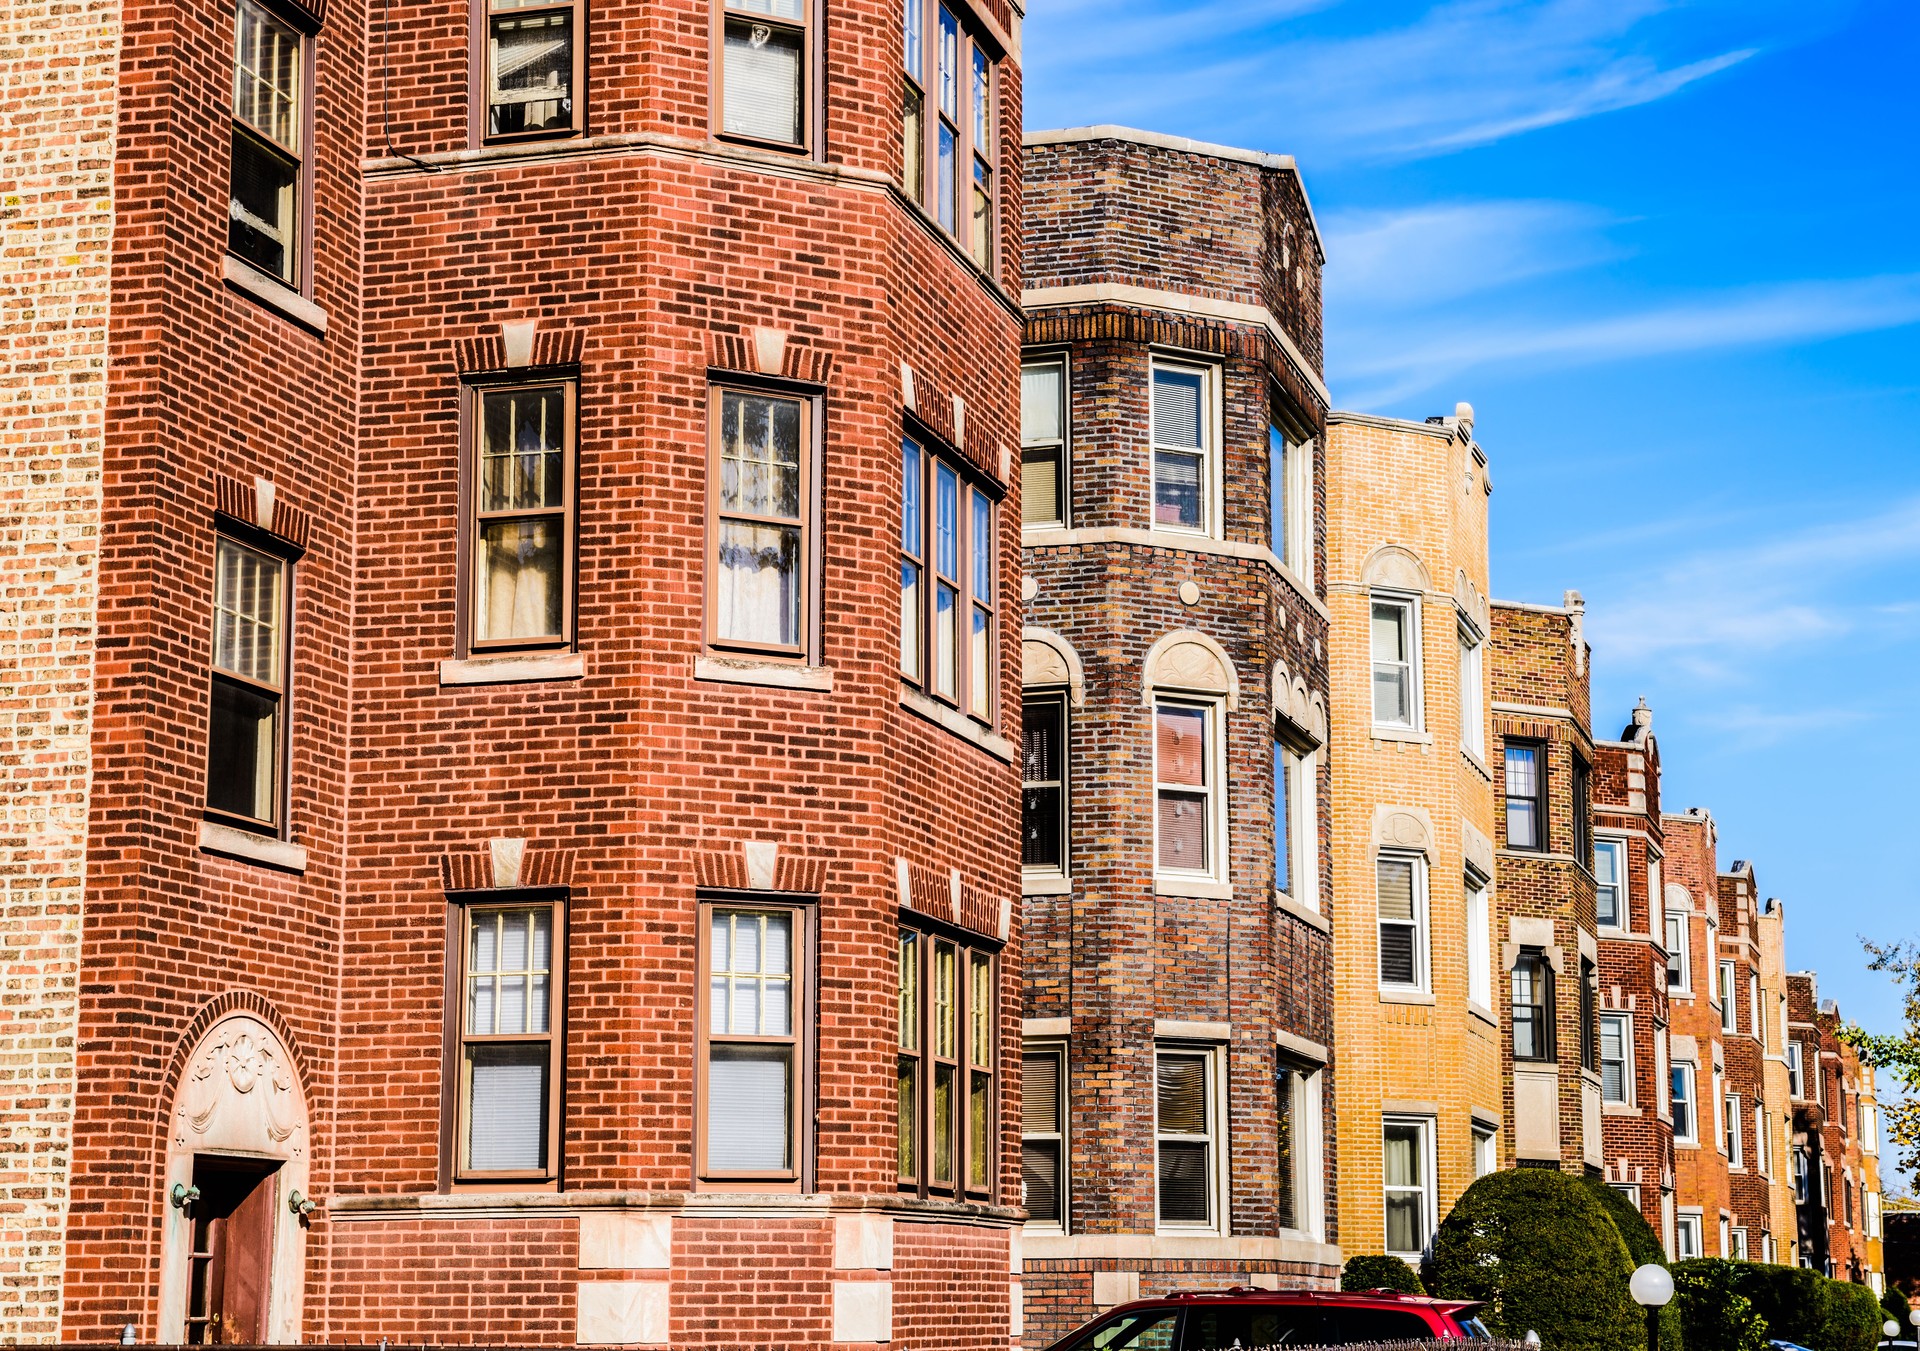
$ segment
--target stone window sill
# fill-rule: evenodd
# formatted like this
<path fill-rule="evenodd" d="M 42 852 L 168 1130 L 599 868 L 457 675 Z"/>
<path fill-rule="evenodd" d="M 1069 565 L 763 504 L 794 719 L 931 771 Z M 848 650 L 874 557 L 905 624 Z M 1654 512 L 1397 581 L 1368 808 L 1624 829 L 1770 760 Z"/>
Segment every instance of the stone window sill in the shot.
<path fill-rule="evenodd" d="M 1479 754 L 1469 749 L 1463 747 L 1462 756 L 1479 775 L 1488 782 L 1491 783 L 1493 777 L 1490 770 Z"/>
<path fill-rule="evenodd" d="M 1295 901 L 1283 893 L 1275 893 L 1273 900 L 1275 908 L 1324 933 L 1331 934 L 1331 922 L 1318 912 Z"/>
<path fill-rule="evenodd" d="M 923 718 L 974 744 L 1004 762 L 1013 763 L 1018 760 L 1018 749 L 1011 741 L 981 726 L 969 717 L 909 687 L 902 691 L 901 702 L 903 707 Z"/>
<path fill-rule="evenodd" d="M 1040 874 L 1022 876 L 1022 895 L 1026 897 L 1055 896 L 1072 895 L 1072 886 L 1070 878 L 1061 874 Z"/>
<path fill-rule="evenodd" d="M 439 675 L 441 686 L 459 686 L 520 683 L 583 679 L 585 674 L 584 655 L 576 652 L 501 656 L 442 660 Z"/>
<path fill-rule="evenodd" d="M 1384 988 L 1379 989 L 1379 999 L 1383 1003 L 1432 1006 L 1437 1003 L 1436 997 L 1432 992 L 1408 989 Z"/>
<path fill-rule="evenodd" d="M 303 875 L 308 865 L 308 856 L 305 848 L 294 843 L 260 835 L 209 821 L 203 821 L 200 828 L 199 847 L 205 851 L 260 864 Z"/>
<path fill-rule="evenodd" d="M 814 691 L 832 691 L 834 684 L 833 668 L 765 660 L 701 655 L 693 660 L 693 673 L 696 681 L 740 684 Z"/>
<path fill-rule="evenodd" d="M 323 338 L 328 330 L 328 315 L 322 308 L 290 288 L 231 256 L 223 256 L 223 280 L 232 287 Z"/>
<path fill-rule="evenodd" d="M 1204 899 L 1233 899 L 1233 884 L 1209 879 L 1157 873 L 1154 878 L 1153 889 L 1155 895 L 1179 898 Z"/>
<path fill-rule="evenodd" d="M 1637 1118 L 1643 1115 L 1642 1110 L 1635 1105 L 1624 1103 L 1602 1103 L 1603 1116 L 1610 1117 Z"/>
<path fill-rule="evenodd" d="M 1428 745 L 1433 744 L 1434 738 L 1430 732 L 1409 728 L 1394 727 L 1374 724 L 1369 734 L 1374 741 L 1401 742 Z"/>
<path fill-rule="evenodd" d="M 1499 1026 L 1498 1016 L 1490 1009 L 1476 1001 L 1470 999 L 1467 1006 L 1470 1013 L 1491 1027 L 1497 1030 Z"/>

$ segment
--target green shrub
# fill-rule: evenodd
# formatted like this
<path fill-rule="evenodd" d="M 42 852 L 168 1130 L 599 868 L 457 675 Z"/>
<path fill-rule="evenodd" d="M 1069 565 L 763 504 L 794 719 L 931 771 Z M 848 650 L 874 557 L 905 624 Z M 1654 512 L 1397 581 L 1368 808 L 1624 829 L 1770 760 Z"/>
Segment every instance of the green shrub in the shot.
<path fill-rule="evenodd" d="M 1768 1325 L 1769 1337 L 1827 1351 L 1820 1342 L 1823 1312 L 1822 1287 L 1825 1279 L 1810 1269 L 1776 1264 L 1740 1263 L 1735 1276 L 1738 1292 L 1747 1299 L 1755 1311 Z"/>
<path fill-rule="evenodd" d="M 1342 1291 L 1364 1291 L 1384 1288 L 1416 1295 L 1423 1295 L 1427 1293 L 1415 1271 L 1402 1258 L 1386 1255 L 1356 1255 L 1347 1260 L 1342 1270 L 1341 1287 Z"/>
<path fill-rule="evenodd" d="M 1886 1316 L 1900 1324 L 1903 1337 L 1911 1328 L 1910 1317 L 1911 1307 L 1905 1294 L 1896 1286 L 1889 1286 L 1880 1301 Z"/>
<path fill-rule="evenodd" d="M 1645 1344 L 1644 1314 L 1629 1295 L 1628 1282 L 1634 1263 L 1609 1210 L 1582 1179 L 1545 1169 L 1515 1169 L 1483 1176 L 1464 1193 L 1436 1234 L 1427 1286 L 1436 1296 L 1482 1301 L 1481 1316 L 1496 1337 L 1516 1341 L 1532 1329 L 1550 1351 L 1641 1351 Z"/>
<path fill-rule="evenodd" d="M 1627 1247 L 1635 1267 L 1650 1264 L 1666 1267 L 1668 1263 L 1661 1240 L 1635 1204 L 1619 1190 L 1593 1178 L 1583 1179 L 1606 1208 Z M 1681 1351 L 1682 1339 L 1680 1313 L 1677 1300 L 1670 1302 L 1660 1313 L 1660 1345 L 1663 1351 Z"/>
<path fill-rule="evenodd" d="M 1821 1329 L 1814 1344 L 1818 1351 L 1873 1351 L 1881 1337 L 1881 1327 L 1884 1317 L 1878 1300 L 1868 1286 L 1833 1280 L 1823 1280 Z"/>
<path fill-rule="evenodd" d="M 1673 1265 L 1675 1294 L 1672 1307 L 1676 1308 L 1686 1351 L 1763 1351 L 1772 1330 L 1741 1290 L 1751 1264 L 1715 1259 L 1690 1259 Z"/>

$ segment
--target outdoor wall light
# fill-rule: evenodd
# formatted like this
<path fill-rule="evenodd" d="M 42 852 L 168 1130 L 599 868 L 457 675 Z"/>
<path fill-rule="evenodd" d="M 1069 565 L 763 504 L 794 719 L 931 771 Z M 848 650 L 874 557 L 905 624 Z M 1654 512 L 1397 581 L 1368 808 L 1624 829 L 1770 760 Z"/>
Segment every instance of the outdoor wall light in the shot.
<path fill-rule="evenodd" d="M 298 1216 L 304 1217 L 312 1213 L 316 1207 L 315 1202 L 308 1198 L 300 1191 L 296 1189 L 288 1196 L 288 1207 L 290 1212 Z"/>
<path fill-rule="evenodd" d="M 177 1209 L 185 1210 L 200 1199 L 201 1193 L 199 1187 L 177 1182 L 171 1189 L 170 1197 L 171 1203 Z"/>

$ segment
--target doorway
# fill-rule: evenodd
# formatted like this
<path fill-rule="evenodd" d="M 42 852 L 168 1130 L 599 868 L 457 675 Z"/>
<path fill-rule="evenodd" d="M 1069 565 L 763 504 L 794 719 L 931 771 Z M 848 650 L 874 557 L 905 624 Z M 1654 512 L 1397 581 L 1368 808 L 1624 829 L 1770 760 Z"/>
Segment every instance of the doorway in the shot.
<path fill-rule="evenodd" d="M 259 1344 L 268 1340 L 268 1294 L 271 1283 L 278 1162 L 202 1155 L 194 1158 L 192 1181 L 199 1194 L 191 1204 L 191 1245 L 188 1260 L 185 1341 L 191 1345 Z"/>

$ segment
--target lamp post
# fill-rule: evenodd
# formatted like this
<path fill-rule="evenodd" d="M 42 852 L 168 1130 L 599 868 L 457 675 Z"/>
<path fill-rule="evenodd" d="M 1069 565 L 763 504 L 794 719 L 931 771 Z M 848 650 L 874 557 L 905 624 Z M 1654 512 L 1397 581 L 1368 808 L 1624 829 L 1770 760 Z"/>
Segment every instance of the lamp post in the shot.
<path fill-rule="evenodd" d="M 1910 1309 L 1909 1319 L 1916 1330 L 1915 1335 L 1917 1342 L 1920 1342 L 1920 1308 Z"/>
<path fill-rule="evenodd" d="M 1673 1298 L 1674 1286 L 1670 1271 L 1657 1263 L 1648 1263 L 1637 1268 L 1630 1277 L 1630 1292 L 1634 1300 L 1646 1309 L 1648 1351 L 1659 1351 L 1659 1311 Z"/>

